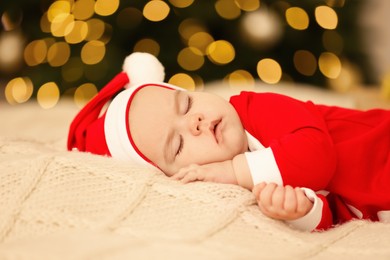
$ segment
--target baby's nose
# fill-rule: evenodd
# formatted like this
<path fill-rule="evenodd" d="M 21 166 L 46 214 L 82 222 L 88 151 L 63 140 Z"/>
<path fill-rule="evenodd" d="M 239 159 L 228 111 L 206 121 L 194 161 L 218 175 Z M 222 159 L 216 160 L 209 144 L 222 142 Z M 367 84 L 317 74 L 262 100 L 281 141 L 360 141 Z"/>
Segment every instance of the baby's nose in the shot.
<path fill-rule="evenodd" d="M 190 117 L 189 121 L 189 126 L 191 134 L 196 135 L 198 135 L 202 133 L 202 124 L 204 120 L 204 118 L 202 114 L 198 113 L 196 114 L 192 114 Z"/>

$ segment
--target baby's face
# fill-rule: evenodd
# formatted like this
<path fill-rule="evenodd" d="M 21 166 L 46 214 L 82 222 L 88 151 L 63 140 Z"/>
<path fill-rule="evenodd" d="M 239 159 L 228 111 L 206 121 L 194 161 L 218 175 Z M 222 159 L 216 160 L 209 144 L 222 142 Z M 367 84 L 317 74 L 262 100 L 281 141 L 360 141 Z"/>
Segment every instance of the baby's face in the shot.
<path fill-rule="evenodd" d="M 138 91 L 132 101 L 129 114 L 130 131 L 135 144 L 141 152 L 161 169 L 166 175 L 171 176 L 181 168 L 193 164 L 204 164 L 232 159 L 235 155 L 245 152 L 248 146 L 245 132 L 236 111 L 230 103 L 222 98 L 213 94 L 202 92 L 191 92 L 168 89 L 154 86 L 149 86 Z"/>

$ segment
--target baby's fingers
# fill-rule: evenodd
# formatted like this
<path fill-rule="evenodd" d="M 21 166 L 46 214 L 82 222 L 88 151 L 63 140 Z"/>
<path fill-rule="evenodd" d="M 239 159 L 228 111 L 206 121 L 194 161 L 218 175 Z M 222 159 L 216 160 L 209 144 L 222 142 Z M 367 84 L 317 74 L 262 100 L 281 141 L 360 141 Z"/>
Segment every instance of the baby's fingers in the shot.
<path fill-rule="evenodd" d="M 266 185 L 266 183 L 264 182 L 262 182 L 254 186 L 254 189 L 253 187 L 252 191 L 256 198 L 257 200 L 259 197 L 259 195 Z"/>
<path fill-rule="evenodd" d="M 195 165 L 191 165 L 183 168 L 182 168 L 176 173 L 169 177 L 172 179 L 175 180 L 181 180 L 192 171 L 199 166 Z"/>

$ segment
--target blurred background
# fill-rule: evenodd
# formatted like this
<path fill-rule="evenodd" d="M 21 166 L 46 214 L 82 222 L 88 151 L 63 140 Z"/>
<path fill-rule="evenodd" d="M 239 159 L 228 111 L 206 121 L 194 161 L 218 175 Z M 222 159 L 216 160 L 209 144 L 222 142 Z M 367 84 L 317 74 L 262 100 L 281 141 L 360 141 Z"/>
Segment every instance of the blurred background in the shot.
<path fill-rule="evenodd" d="M 120 70 L 125 56 L 135 51 L 149 52 L 158 57 L 166 69 L 166 82 L 190 89 L 208 88 L 206 83 L 222 79 L 231 86 L 243 84 L 250 85 L 258 81 L 277 87 L 279 83 L 304 84 L 337 92 L 347 93 L 358 87 L 373 88 L 385 99 L 390 99 L 390 0 L 372 0 L 368 1 L 352 0 L 206 0 L 51 0 L 0 0 L 1 29 L 0 34 L 0 102 L 19 104 L 32 100 L 37 101 L 43 109 L 55 107 L 61 97 L 71 97 L 79 107 L 84 104 Z"/>

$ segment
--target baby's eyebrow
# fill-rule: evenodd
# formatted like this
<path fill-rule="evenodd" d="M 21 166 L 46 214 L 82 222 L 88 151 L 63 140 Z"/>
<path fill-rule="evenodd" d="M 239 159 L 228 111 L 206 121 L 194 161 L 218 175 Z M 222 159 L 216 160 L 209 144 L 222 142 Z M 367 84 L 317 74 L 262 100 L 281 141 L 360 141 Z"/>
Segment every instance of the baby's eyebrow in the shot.
<path fill-rule="evenodd" d="M 174 159 L 175 155 L 172 149 L 172 141 L 175 133 L 173 128 L 171 127 L 168 131 L 167 137 L 166 138 L 164 144 L 163 152 L 166 163 L 172 163 Z M 177 115 L 179 112 L 179 100 L 180 92 L 182 92 L 178 90 L 174 90 L 173 103 L 173 110 L 175 115 Z"/>

